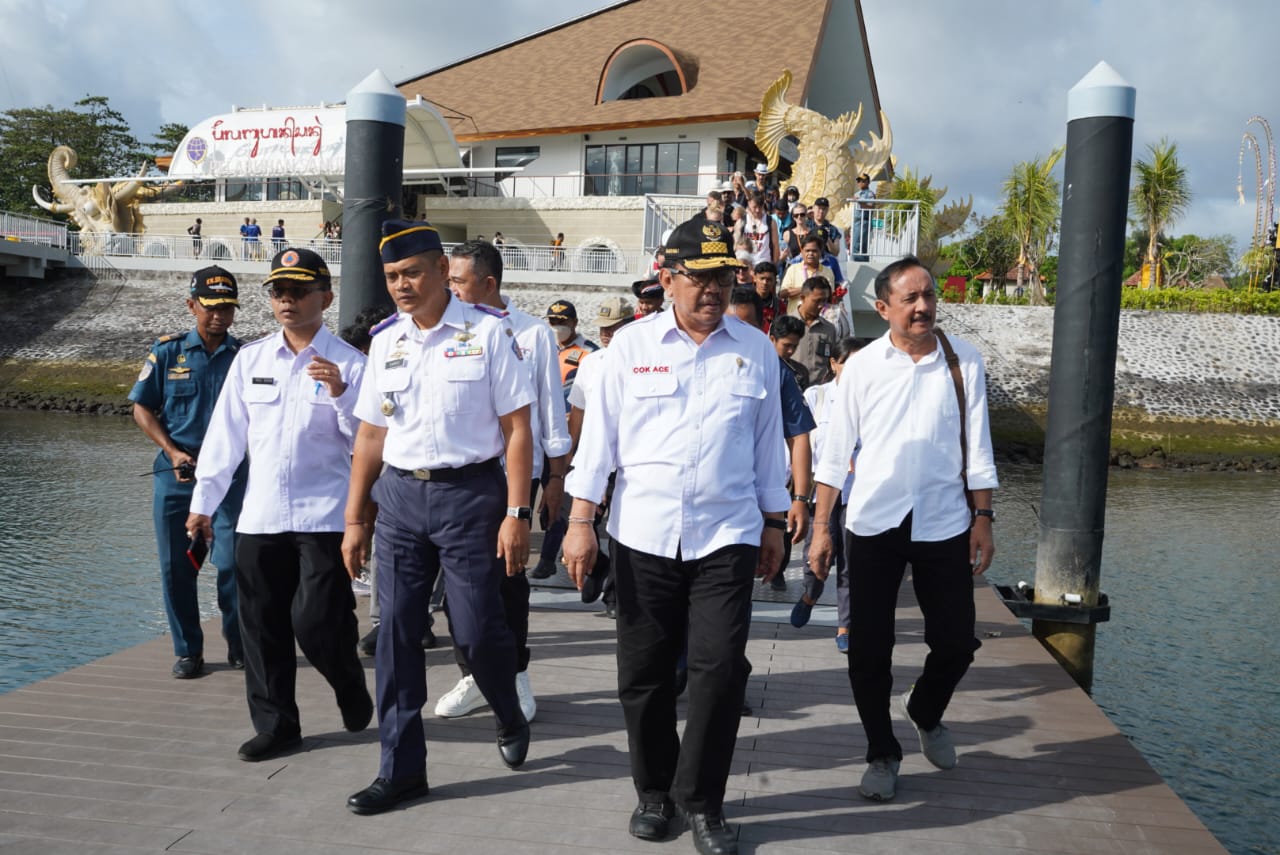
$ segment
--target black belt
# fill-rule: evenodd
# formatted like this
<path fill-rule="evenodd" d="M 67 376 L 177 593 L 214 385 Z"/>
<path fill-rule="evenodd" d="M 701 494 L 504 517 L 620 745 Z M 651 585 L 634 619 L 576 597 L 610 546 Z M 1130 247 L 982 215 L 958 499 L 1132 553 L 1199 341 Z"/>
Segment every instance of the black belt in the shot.
<path fill-rule="evenodd" d="M 388 471 L 392 472 L 402 477 L 412 478 L 423 481 L 456 482 L 462 481 L 476 476 L 496 474 L 501 472 L 499 458 L 492 459 L 455 468 L 426 469 L 422 468 L 411 470 L 402 469 L 392 466 L 387 467 Z"/>

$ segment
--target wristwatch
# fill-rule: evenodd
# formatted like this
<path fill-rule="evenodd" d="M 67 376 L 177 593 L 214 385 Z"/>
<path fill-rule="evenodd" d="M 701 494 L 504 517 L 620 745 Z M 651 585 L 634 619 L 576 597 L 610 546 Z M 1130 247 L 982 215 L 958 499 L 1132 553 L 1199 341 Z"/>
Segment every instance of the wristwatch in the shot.
<path fill-rule="evenodd" d="M 979 509 L 975 509 L 973 513 L 974 517 L 988 517 L 994 524 L 995 516 L 994 511 L 991 509 L 981 508 Z"/>
<path fill-rule="evenodd" d="M 532 521 L 532 507 L 524 506 L 519 507 L 511 506 L 506 508 L 506 516 L 511 517 L 530 522 Z"/>
<path fill-rule="evenodd" d="M 808 503 L 809 499 L 806 495 L 798 494 L 791 494 L 791 502 L 799 502 Z"/>

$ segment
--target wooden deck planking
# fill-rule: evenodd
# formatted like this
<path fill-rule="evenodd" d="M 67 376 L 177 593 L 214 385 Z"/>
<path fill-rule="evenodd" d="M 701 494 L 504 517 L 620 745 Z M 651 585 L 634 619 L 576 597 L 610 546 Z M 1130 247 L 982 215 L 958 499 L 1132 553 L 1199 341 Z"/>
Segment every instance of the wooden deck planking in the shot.
<path fill-rule="evenodd" d="M 171 679 L 168 639 L 157 639 L 0 697 L 0 853 L 256 853 L 276 855 L 376 852 L 537 854 L 555 853 L 693 851 L 687 831 L 660 845 L 628 837 L 626 821 L 634 805 L 621 711 L 615 697 L 613 623 L 572 604 L 575 595 L 542 588 L 531 620 L 532 678 L 539 704 L 530 759 L 518 773 L 504 769 L 494 746 L 494 722 L 486 710 L 451 722 L 427 716 L 431 797 L 380 817 L 354 817 L 342 803 L 375 776 L 378 752 L 376 730 L 346 734 L 328 686 L 302 659 L 297 687 L 306 743 L 297 754 L 254 765 L 238 761 L 234 750 L 250 733 L 241 675 L 222 666 L 195 682 Z M 906 751 L 897 799 L 887 804 L 868 803 L 856 794 L 865 745 L 849 692 L 846 663 L 831 641 L 832 608 L 817 608 L 813 625 L 800 631 L 776 620 L 786 610 L 759 603 L 748 649 L 753 668 L 747 694 L 755 713 L 742 722 L 727 798 L 727 813 L 748 853 L 1088 853 L 1098 855 L 1224 852 L 1190 810 L 985 587 L 978 588 L 980 651 L 947 716 L 962 757 L 956 770 L 936 771 L 920 756 L 913 728 L 897 719 L 894 728 Z M 907 585 L 900 602 L 895 695 L 904 690 L 925 659 L 922 625 Z M 448 646 L 427 653 L 430 704 L 458 678 Z"/>

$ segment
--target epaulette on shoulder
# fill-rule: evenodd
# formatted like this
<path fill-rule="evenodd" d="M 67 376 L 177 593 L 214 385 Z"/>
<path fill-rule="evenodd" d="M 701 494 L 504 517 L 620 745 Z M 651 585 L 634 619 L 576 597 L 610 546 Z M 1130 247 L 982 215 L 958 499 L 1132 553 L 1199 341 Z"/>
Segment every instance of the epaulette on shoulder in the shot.
<path fill-rule="evenodd" d="M 474 307 L 478 310 L 486 314 L 499 318 L 508 318 L 509 312 L 505 310 L 485 304 L 474 304 Z"/>
<path fill-rule="evenodd" d="M 156 340 L 156 344 L 162 344 L 181 339 L 185 337 L 186 333 L 182 333 L 168 334 L 160 337 Z"/>
<path fill-rule="evenodd" d="M 394 313 L 371 327 L 369 332 L 370 336 L 375 336 L 379 333 L 395 324 L 399 319 L 399 313 Z"/>

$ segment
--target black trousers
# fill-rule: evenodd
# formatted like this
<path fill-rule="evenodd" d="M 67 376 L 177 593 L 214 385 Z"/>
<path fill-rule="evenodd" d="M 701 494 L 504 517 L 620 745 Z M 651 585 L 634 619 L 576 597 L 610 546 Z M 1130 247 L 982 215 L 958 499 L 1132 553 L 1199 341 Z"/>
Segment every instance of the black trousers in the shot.
<path fill-rule="evenodd" d="M 514 636 L 517 656 L 516 665 L 517 672 L 523 672 L 527 670 L 531 657 L 528 645 L 530 586 L 526 573 L 522 571 L 514 576 L 503 575 L 499 587 L 505 620 L 508 628 Z M 454 645 L 455 661 L 464 677 L 472 673 L 460 646 Z M 447 619 L 449 615 L 449 597 L 446 589 L 444 601 L 444 609 Z"/>
<path fill-rule="evenodd" d="M 613 564 L 617 594 L 618 668 L 619 695 L 626 722 L 633 782 L 641 801 L 653 802 L 668 798 L 690 811 L 718 811 L 722 807 L 749 670 L 745 650 L 749 627 L 751 595 L 759 547 L 747 545 L 728 546 L 696 561 L 663 558 L 634 550 L 614 541 Z M 688 705 L 683 740 L 677 734 L 675 666 L 688 631 Z"/>
<path fill-rule="evenodd" d="M 251 719 L 256 732 L 287 736 L 301 733 L 295 694 L 297 662 L 294 642 L 332 687 L 341 708 L 367 692 L 364 673 L 355 647 L 358 635 L 354 596 L 341 556 L 342 533 L 285 533 L 265 535 L 238 534 L 236 551 L 241 630 L 244 648 L 246 692 Z"/>
<path fill-rule="evenodd" d="M 911 563 L 913 588 L 924 619 L 926 643 L 929 649 L 924 668 L 912 689 L 910 712 L 915 723 L 928 730 L 939 724 L 953 693 L 972 662 L 976 648 L 972 569 L 968 561 L 969 532 L 939 542 L 911 541 L 911 514 L 897 527 L 873 536 L 861 536 L 846 531 L 850 608 L 849 676 L 854 698 L 868 743 L 866 760 L 903 757 L 901 747 L 893 734 L 890 704 L 893 682 L 891 670 L 897 597 L 907 563 Z"/>

